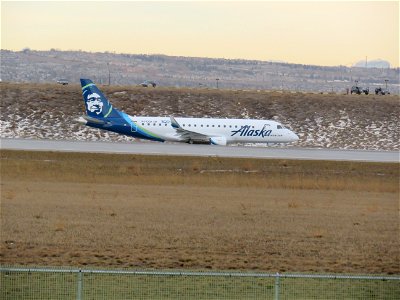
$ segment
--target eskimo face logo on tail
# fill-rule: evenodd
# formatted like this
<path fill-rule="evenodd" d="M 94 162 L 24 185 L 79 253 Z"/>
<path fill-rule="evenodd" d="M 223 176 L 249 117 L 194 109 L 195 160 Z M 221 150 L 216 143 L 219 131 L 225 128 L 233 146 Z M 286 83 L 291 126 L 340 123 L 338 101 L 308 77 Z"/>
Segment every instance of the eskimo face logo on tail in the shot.
<path fill-rule="evenodd" d="M 89 111 L 98 115 L 101 113 L 102 113 L 103 106 L 103 102 L 101 100 L 101 96 L 96 93 L 92 93 L 87 96 L 87 100 L 86 102 L 88 111 Z"/>

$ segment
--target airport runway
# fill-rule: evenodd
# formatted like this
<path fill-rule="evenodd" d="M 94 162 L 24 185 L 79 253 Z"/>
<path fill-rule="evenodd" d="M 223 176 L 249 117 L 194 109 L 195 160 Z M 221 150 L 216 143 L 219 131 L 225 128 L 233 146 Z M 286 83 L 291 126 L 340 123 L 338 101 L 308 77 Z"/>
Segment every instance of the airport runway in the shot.
<path fill-rule="evenodd" d="M 276 148 L 232 146 L 191 145 L 187 144 L 174 144 L 151 142 L 138 142 L 126 143 L 104 142 L 96 142 L 53 140 L 11 139 L 3 139 L 0 139 L 0 149 L 30 150 L 45 151 L 78 152 L 103 153 L 120 153 L 135 154 L 158 155 L 193 156 L 207 156 L 226 157 L 249 158 L 278 159 L 319 160 L 354 161 L 381 162 L 399 162 L 399 152 L 391 151 L 340 150 L 327 149 L 281 148 Z"/>

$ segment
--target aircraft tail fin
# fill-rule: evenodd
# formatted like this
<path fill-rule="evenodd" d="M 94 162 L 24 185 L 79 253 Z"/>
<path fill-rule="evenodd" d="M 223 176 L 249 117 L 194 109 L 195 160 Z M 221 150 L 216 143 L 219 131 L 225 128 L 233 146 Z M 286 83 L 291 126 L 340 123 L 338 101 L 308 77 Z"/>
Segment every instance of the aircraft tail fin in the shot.
<path fill-rule="evenodd" d="M 97 87 L 90 79 L 80 79 L 81 82 L 83 99 L 85 103 L 86 110 L 86 114 L 90 117 L 99 119 L 108 118 L 119 118 L 121 117 L 118 110 L 114 108 L 108 100 Z"/>

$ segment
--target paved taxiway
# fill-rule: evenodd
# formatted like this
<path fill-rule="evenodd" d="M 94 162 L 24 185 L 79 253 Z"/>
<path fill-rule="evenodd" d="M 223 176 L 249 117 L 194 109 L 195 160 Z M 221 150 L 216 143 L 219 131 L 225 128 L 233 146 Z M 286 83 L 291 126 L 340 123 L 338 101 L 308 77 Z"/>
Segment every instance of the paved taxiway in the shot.
<path fill-rule="evenodd" d="M 96 142 L 53 140 L 13 139 L 0 139 L 0 149 L 30 150 L 47 151 L 81 152 L 102 153 L 122 153 L 135 154 L 158 155 L 197 156 L 211 156 L 228 157 L 251 158 L 278 159 L 321 160 L 354 161 L 383 162 L 399 162 L 399 152 L 391 151 L 340 150 L 326 149 L 278 148 L 230 146 L 226 147 L 222 146 L 198 145 L 146 142 L 119 143 L 111 142 Z"/>

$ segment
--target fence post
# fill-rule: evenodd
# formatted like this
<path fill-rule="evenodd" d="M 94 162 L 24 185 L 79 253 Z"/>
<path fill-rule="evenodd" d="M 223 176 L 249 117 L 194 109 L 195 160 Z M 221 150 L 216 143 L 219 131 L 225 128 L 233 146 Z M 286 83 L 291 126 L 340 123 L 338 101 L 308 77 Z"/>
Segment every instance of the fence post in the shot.
<path fill-rule="evenodd" d="M 275 281 L 275 300 L 279 300 L 280 288 L 280 276 L 279 271 L 277 274 L 276 272 Z"/>
<path fill-rule="evenodd" d="M 77 285 L 78 283 L 77 288 L 77 298 L 75 299 L 80 300 L 82 299 L 82 270 L 79 270 L 77 277 L 78 275 Z"/>

